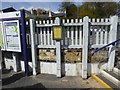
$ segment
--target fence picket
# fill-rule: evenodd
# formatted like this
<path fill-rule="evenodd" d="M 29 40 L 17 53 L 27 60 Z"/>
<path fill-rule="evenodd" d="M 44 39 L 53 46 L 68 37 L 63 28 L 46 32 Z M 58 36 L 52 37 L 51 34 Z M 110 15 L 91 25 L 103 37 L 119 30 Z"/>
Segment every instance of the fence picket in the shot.
<path fill-rule="evenodd" d="M 82 26 L 80 26 L 79 33 L 79 45 L 82 45 Z"/>
<path fill-rule="evenodd" d="M 75 45 L 78 45 L 78 27 L 76 25 L 75 34 Z"/>
<path fill-rule="evenodd" d="M 44 35 L 44 45 L 46 45 L 46 30 L 45 29 L 47 28 L 44 28 L 44 33 L 43 31 Z"/>
<path fill-rule="evenodd" d="M 53 31 L 51 27 L 51 45 L 53 45 Z"/>
<path fill-rule="evenodd" d="M 40 40 L 41 43 L 39 44 L 43 45 L 43 37 L 42 30 L 43 32 L 42 28 L 40 28 L 40 32 L 41 38 L 40 36 L 41 42 Z"/>
<path fill-rule="evenodd" d="M 74 30 L 73 32 L 74 28 L 72 26 L 71 29 L 71 42 L 72 44 L 70 45 L 74 45 Z"/>
<path fill-rule="evenodd" d="M 99 30 L 97 28 L 96 35 L 96 44 L 99 44 Z"/>
<path fill-rule="evenodd" d="M 105 33 L 104 44 L 107 44 L 108 40 L 107 38 L 108 36 L 108 26 L 105 26 Z"/>
<path fill-rule="evenodd" d="M 50 45 L 50 39 L 49 30 L 49 26 L 47 29 L 47 37 L 48 45 Z"/>
<path fill-rule="evenodd" d="M 103 26 L 101 26 L 100 37 L 100 44 L 103 44 L 103 28 L 104 30 Z"/>

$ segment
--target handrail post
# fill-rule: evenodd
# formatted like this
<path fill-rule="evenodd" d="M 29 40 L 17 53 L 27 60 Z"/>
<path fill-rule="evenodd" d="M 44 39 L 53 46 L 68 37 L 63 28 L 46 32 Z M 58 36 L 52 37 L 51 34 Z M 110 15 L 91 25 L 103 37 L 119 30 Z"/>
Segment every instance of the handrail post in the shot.
<path fill-rule="evenodd" d="M 25 67 L 25 73 L 27 77 L 29 75 L 29 71 L 28 60 L 27 49 L 26 36 L 26 27 L 25 14 L 25 10 L 23 10 L 25 9 L 21 10 L 21 25 L 22 39 L 22 44 L 23 48 L 22 46 L 23 56 Z"/>
<path fill-rule="evenodd" d="M 33 71 L 33 75 L 37 75 L 37 55 L 36 57 L 37 53 L 36 55 L 37 50 L 36 52 L 35 38 L 35 24 L 33 19 L 30 19 L 30 30 L 31 42 L 31 46 L 32 60 L 32 65 Z"/>
<path fill-rule="evenodd" d="M 110 36 L 109 39 L 110 37 L 109 42 L 115 41 L 117 36 L 117 26 L 118 20 L 118 16 L 115 16 L 111 17 L 111 23 L 110 32 Z M 108 70 L 111 71 L 113 69 L 115 61 L 115 43 L 114 45 L 110 45 L 109 49 L 109 53 L 108 66 Z"/>

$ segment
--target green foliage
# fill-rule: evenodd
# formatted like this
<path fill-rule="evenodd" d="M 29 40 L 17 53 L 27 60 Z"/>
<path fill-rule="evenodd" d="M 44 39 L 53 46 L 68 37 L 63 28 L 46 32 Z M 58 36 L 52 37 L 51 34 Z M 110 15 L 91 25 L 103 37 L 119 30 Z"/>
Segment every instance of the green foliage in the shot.
<path fill-rule="evenodd" d="M 66 9 L 66 16 L 69 18 L 77 18 L 75 17 L 79 18 L 83 18 L 85 16 L 89 16 L 91 18 L 100 18 L 109 17 L 115 14 L 117 11 L 118 10 L 120 9 L 120 4 L 115 2 L 84 2 L 81 6 L 77 6 L 73 3 L 67 2 L 62 2 L 59 8 L 59 11 L 65 11 Z"/>
<path fill-rule="evenodd" d="M 66 11 L 67 15 L 65 16 L 72 18 L 76 18 L 77 16 L 77 11 L 76 13 L 77 9 L 77 6 L 75 4 L 71 4 L 70 6 L 66 8 Z"/>
<path fill-rule="evenodd" d="M 87 15 L 88 16 L 92 18 L 96 18 L 99 17 L 100 18 L 109 17 L 115 14 L 118 8 L 119 8 L 119 4 L 115 2 L 91 2 L 93 3 L 89 2 L 84 2 L 82 6 L 80 8 L 80 15 L 79 15 L 81 18 Z"/>
<path fill-rule="evenodd" d="M 74 18 L 77 17 L 77 11 L 76 13 L 77 9 L 77 6 L 72 2 L 65 2 L 66 0 L 65 1 L 61 3 L 59 9 L 57 9 L 61 12 L 66 12 L 66 16 L 70 18 Z"/>
<path fill-rule="evenodd" d="M 66 10 L 66 8 L 68 8 L 72 3 L 73 5 L 73 3 L 69 1 L 68 3 L 68 0 L 64 0 L 60 5 L 58 11 L 63 12 L 67 11 Z"/>

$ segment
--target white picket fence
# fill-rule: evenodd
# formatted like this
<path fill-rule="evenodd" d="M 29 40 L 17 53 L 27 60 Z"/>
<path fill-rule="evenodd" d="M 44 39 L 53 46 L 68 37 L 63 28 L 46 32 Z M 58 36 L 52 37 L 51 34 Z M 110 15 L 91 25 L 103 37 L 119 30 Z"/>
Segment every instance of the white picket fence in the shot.
<path fill-rule="evenodd" d="M 91 19 L 86 16 L 82 19 L 63 19 L 57 18 L 54 20 L 50 20 L 36 21 L 32 19 L 30 19 L 30 25 L 31 35 L 28 34 L 27 37 L 28 40 L 27 41 L 28 44 L 31 44 L 32 50 L 32 57 L 34 69 L 33 70 L 34 73 L 32 74 L 36 74 L 37 61 L 36 58 L 36 48 L 56 48 L 56 54 L 60 54 L 56 56 L 58 75 L 59 73 L 58 77 L 62 76 L 61 75 L 61 60 L 60 58 L 61 48 L 69 49 L 68 48 L 72 49 L 76 49 L 81 48 L 82 50 L 82 76 L 83 78 L 87 78 L 87 71 L 88 53 L 88 48 L 99 48 L 108 44 L 111 42 L 115 41 L 117 36 L 117 28 L 118 18 L 119 17 L 115 16 L 109 18 L 95 19 Z M 59 25 L 63 27 L 62 31 L 63 31 L 62 37 L 63 36 L 62 40 L 58 43 L 54 40 L 53 39 L 53 26 L 56 26 L 54 25 Z M 115 46 L 111 45 L 110 47 L 109 45 L 109 52 L 108 69 L 110 70 L 113 68 L 115 60 Z M 60 43 L 60 47 L 59 45 Z"/>

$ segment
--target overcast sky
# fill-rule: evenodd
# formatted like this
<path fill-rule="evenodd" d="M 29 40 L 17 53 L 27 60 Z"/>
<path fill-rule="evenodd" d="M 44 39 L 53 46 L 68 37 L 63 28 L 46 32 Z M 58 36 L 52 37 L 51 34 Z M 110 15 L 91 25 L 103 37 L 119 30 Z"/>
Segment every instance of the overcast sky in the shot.
<path fill-rule="evenodd" d="M 2 2 L 2 9 L 8 8 L 9 7 L 13 7 L 18 10 L 22 8 L 28 9 L 35 8 L 41 8 L 46 10 L 50 10 L 56 12 L 58 11 L 59 6 L 61 2 Z M 81 2 L 77 2 L 74 4 L 78 5 L 81 5 Z"/>
<path fill-rule="evenodd" d="M 35 8 L 41 8 L 46 10 L 50 10 L 56 12 L 58 11 L 59 6 L 62 1 L 66 1 L 65 0 L 0 0 L 2 3 L 1 5 L 0 3 L 0 8 L 4 9 L 12 6 L 13 7 L 18 10 L 22 8 L 28 9 Z M 77 5 L 81 5 L 83 1 L 84 2 L 87 2 L 85 1 L 90 2 L 96 2 L 94 1 L 99 2 L 103 2 L 104 1 L 105 2 L 118 1 L 116 2 L 120 1 L 120 0 L 67 0 L 67 1 L 71 1 L 75 3 Z"/>

